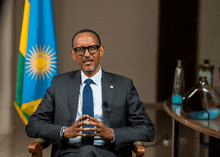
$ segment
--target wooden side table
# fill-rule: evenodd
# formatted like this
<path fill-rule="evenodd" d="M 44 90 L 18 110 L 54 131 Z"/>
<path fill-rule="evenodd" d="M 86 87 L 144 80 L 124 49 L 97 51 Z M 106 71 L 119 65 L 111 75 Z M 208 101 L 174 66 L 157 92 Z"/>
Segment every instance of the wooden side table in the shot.
<path fill-rule="evenodd" d="M 164 102 L 164 108 L 167 113 L 173 118 L 173 133 L 174 138 L 173 153 L 173 157 L 178 157 L 179 151 L 179 125 L 182 124 L 195 130 L 201 132 L 210 136 L 213 137 L 214 141 L 220 141 L 220 116 L 214 120 L 197 120 L 188 118 L 183 112 L 178 113 L 174 111 L 172 111 L 172 106 L 171 99 L 170 99 Z M 211 147 L 210 151 L 215 151 L 218 149 L 214 149 Z M 215 152 L 211 152 L 209 156 L 214 153 L 215 155 Z M 214 157 L 213 154 L 212 157 Z M 220 152 L 219 149 L 218 151 Z"/>

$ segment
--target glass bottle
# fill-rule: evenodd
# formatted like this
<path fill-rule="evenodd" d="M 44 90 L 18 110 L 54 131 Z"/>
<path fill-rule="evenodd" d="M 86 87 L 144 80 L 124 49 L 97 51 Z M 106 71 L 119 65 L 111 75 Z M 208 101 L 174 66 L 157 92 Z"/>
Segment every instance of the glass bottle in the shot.
<path fill-rule="evenodd" d="M 185 91 L 185 87 L 184 74 L 182 64 L 182 60 L 178 60 L 178 64 L 175 70 L 174 81 L 172 95 L 172 107 L 173 111 L 180 111 L 182 110 L 182 106 L 181 103 L 182 105 L 183 96 Z"/>
<path fill-rule="evenodd" d="M 204 59 L 204 61 L 203 65 L 199 65 L 199 77 L 206 76 L 207 78 L 207 82 L 208 80 L 209 85 L 213 86 L 213 77 L 214 65 L 210 65 L 209 60 L 210 59 Z"/>
<path fill-rule="evenodd" d="M 213 87 L 208 84 L 207 77 L 205 76 L 201 77 L 199 77 L 199 82 L 193 87 L 188 91 L 183 99 L 183 110 L 189 118 L 196 119 L 208 120 L 217 118 L 220 114 L 220 97 L 214 89 Z"/>

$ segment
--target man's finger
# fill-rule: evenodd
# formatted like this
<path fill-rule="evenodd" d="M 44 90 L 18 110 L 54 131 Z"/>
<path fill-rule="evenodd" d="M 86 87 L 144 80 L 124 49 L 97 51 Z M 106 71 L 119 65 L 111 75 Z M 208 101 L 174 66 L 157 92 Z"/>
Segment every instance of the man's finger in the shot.
<path fill-rule="evenodd" d="M 85 134 L 78 133 L 77 136 L 80 136 L 85 137 L 87 135 Z"/>
<path fill-rule="evenodd" d="M 98 124 L 95 122 L 89 121 L 85 121 L 84 120 L 83 125 L 87 125 L 96 126 L 96 128 Z"/>
<path fill-rule="evenodd" d="M 100 134 L 96 133 L 97 134 L 84 134 L 87 136 L 92 136 L 90 137 L 96 136 L 100 136 L 101 138 Z"/>
<path fill-rule="evenodd" d="M 89 118 L 90 120 L 96 122 L 100 122 L 98 120 L 90 116 L 88 116 L 88 120 Z"/>
<path fill-rule="evenodd" d="M 88 115 L 83 115 L 83 116 L 79 118 L 76 122 L 79 122 L 85 119 L 86 118 L 88 118 Z"/>
<path fill-rule="evenodd" d="M 100 133 L 101 131 L 101 129 L 99 128 L 97 128 L 97 133 Z"/>
<path fill-rule="evenodd" d="M 85 128 L 76 128 L 76 132 L 85 131 L 83 129 Z"/>
<path fill-rule="evenodd" d="M 85 125 L 84 121 L 79 121 L 78 123 L 78 120 L 75 124 L 75 125 L 77 128 L 82 126 Z"/>
<path fill-rule="evenodd" d="M 75 124 L 76 127 L 81 127 L 83 125 L 87 124 L 88 121 L 89 123 L 89 119 L 87 117 L 89 115 L 84 115 L 76 121 Z M 86 120 L 83 119 L 87 118 Z"/>
<path fill-rule="evenodd" d="M 98 131 L 98 129 L 96 128 L 92 128 L 94 127 L 90 128 L 92 127 L 88 127 L 84 128 L 76 128 L 75 130 L 76 132 L 85 131 Z"/>
<path fill-rule="evenodd" d="M 98 129 L 97 128 L 93 128 L 87 127 L 89 128 L 81 128 L 83 132 L 84 131 L 96 131 L 97 133 Z"/>

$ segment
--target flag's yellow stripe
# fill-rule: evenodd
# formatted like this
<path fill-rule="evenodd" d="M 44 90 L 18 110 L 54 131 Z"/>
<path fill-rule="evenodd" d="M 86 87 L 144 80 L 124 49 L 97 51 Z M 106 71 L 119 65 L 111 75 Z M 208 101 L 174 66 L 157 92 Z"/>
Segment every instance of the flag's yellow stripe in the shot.
<path fill-rule="evenodd" d="M 29 0 L 25 0 L 24 14 L 23 17 L 22 29 L 20 41 L 20 45 L 19 49 L 23 56 L 26 57 L 27 40 L 28 34 L 29 19 L 30 9 L 30 4 Z"/>
<path fill-rule="evenodd" d="M 21 110 L 22 111 L 28 114 L 29 115 L 30 115 L 35 112 L 42 99 L 38 99 L 38 100 L 33 101 L 23 104 L 22 103 Z"/>
<path fill-rule="evenodd" d="M 28 124 L 28 120 L 27 119 L 21 110 L 16 102 L 14 102 L 14 105 L 17 111 L 24 123 L 26 126 Z"/>

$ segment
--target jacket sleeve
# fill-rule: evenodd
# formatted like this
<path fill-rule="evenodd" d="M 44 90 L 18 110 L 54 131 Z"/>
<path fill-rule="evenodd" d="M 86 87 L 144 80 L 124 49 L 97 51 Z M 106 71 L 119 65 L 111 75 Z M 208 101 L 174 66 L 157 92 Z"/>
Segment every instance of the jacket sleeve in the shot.
<path fill-rule="evenodd" d="M 150 119 L 145 110 L 144 105 L 139 99 L 139 96 L 132 82 L 133 81 L 129 79 L 127 88 L 126 101 L 126 110 L 128 117 L 128 123 L 129 125 L 125 127 L 113 128 L 115 136 L 115 142 L 116 150 L 117 150 L 123 147 L 131 144 L 136 141 L 147 141 L 149 142 L 154 140 L 155 136 L 155 128 L 153 123 Z"/>
<path fill-rule="evenodd" d="M 28 123 L 25 129 L 26 133 L 29 137 L 39 138 L 43 138 L 48 141 L 53 143 L 61 147 L 61 143 L 62 141 L 60 137 L 60 131 L 62 127 L 61 125 L 57 125 L 53 124 L 54 120 L 55 100 L 54 101 L 56 87 L 55 84 L 55 79 L 53 79 L 52 83 L 50 88 L 48 88 L 46 94 L 39 105 L 37 109 L 29 118 Z"/>

